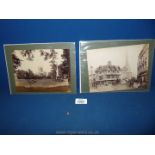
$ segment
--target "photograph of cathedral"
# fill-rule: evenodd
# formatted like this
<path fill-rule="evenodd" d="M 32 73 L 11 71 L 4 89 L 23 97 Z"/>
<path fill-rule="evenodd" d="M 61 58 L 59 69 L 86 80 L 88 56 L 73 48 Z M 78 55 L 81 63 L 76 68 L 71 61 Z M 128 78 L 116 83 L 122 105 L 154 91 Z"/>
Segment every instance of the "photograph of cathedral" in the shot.
<path fill-rule="evenodd" d="M 95 49 L 87 50 L 87 61 L 88 65 L 89 83 L 89 91 L 92 92 L 116 91 L 124 90 L 147 89 L 148 87 L 148 83 L 149 53 L 149 44 L 141 44 L 137 45 L 133 45 L 123 46 L 111 47 Z"/>

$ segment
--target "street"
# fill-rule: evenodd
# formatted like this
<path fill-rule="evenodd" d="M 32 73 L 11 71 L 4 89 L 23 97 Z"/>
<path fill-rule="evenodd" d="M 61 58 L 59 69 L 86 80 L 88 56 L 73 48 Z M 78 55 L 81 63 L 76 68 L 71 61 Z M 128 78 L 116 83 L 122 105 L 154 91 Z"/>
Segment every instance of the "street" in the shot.
<path fill-rule="evenodd" d="M 130 87 L 126 84 L 120 84 L 114 85 L 108 84 L 110 85 L 105 86 L 107 85 L 98 85 L 97 88 L 93 87 L 90 86 L 90 92 L 95 92 L 110 91 L 125 90 L 129 90 L 134 88 Z"/>

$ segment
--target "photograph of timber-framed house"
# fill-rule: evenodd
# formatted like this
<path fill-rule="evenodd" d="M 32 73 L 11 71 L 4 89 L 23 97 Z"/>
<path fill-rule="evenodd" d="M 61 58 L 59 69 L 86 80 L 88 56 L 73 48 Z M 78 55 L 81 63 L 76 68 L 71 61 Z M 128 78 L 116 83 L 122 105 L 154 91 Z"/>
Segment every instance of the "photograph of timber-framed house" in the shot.
<path fill-rule="evenodd" d="M 91 50 L 87 50 L 88 73 L 89 75 L 89 88 L 90 92 L 114 91 L 124 90 L 141 89 L 146 89 L 148 86 L 148 76 L 149 48 L 149 44 L 141 44 L 139 45 L 134 45 L 124 46 L 112 47 L 95 49 Z"/>

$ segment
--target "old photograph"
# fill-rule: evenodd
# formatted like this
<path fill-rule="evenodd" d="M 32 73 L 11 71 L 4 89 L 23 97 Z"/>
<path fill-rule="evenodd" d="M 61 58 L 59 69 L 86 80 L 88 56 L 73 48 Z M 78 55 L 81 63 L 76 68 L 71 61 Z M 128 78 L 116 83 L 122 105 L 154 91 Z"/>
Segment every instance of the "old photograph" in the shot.
<path fill-rule="evenodd" d="M 71 91 L 70 84 L 71 77 L 70 70 L 70 50 L 68 49 L 35 49 L 31 50 L 14 50 L 12 53 L 12 66 L 14 74 L 15 86 L 16 92 L 69 92 Z"/>
<path fill-rule="evenodd" d="M 87 50 L 87 61 L 88 65 L 89 83 L 89 91 L 92 92 L 116 91 L 124 90 L 135 90 L 146 89 L 148 88 L 149 80 L 148 76 L 149 62 L 149 44 L 141 44 L 137 45 L 132 45 L 124 46 L 110 47 L 95 49 Z"/>

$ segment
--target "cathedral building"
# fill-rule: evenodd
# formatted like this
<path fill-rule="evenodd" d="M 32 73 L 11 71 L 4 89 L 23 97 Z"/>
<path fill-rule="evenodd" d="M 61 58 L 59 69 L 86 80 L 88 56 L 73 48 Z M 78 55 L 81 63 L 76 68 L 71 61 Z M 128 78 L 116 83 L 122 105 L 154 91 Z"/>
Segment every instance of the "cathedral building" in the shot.
<path fill-rule="evenodd" d="M 132 74 L 128 60 L 128 55 L 126 52 L 125 62 L 125 66 L 121 68 L 121 80 L 127 80 L 127 81 L 131 79 L 132 78 Z"/>

